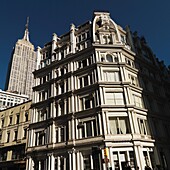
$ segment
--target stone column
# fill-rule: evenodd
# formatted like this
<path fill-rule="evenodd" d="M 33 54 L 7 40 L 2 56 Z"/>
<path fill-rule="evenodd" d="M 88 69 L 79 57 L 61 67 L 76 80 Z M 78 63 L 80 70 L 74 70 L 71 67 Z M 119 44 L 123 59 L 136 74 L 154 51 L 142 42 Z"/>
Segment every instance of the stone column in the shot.
<path fill-rule="evenodd" d="M 76 43 L 75 30 L 75 25 L 73 24 L 71 24 L 70 29 L 70 37 L 71 51 L 73 53 L 75 53 L 76 47 Z"/>
<path fill-rule="evenodd" d="M 32 156 L 28 156 L 26 162 L 26 170 L 33 170 L 34 169 L 33 166 L 33 161 L 31 157 Z"/>

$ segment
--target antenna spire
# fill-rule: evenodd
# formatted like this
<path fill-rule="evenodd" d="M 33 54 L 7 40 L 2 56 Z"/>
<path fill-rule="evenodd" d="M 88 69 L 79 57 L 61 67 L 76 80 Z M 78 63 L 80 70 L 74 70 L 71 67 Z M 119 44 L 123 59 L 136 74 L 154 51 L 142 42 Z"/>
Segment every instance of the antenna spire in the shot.
<path fill-rule="evenodd" d="M 27 22 L 25 26 L 25 31 L 23 39 L 27 41 L 29 41 L 29 33 L 28 29 L 29 21 L 29 17 L 27 17 Z"/>
<path fill-rule="evenodd" d="M 25 26 L 27 30 L 28 29 L 29 21 L 29 17 L 27 17 L 27 22 Z"/>

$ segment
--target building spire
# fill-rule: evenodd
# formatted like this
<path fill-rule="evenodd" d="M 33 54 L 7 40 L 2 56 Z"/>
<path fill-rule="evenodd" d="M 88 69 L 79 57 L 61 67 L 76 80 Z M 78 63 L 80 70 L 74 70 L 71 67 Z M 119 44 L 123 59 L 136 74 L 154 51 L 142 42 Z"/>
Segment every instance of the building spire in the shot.
<path fill-rule="evenodd" d="M 27 17 L 27 22 L 25 26 L 25 31 L 23 39 L 27 41 L 29 41 L 29 34 L 28 27 L 29 21 L 29 17 Z"/>

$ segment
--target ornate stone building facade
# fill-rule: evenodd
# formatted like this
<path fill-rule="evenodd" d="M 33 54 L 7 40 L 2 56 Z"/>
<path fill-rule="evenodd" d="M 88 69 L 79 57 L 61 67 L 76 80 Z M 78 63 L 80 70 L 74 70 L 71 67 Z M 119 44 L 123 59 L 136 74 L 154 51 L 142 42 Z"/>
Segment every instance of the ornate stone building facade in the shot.
<path fill-rule="evenodd" d="M 21 94 L 28 95 L 31 99 L 32 97 L 33 77 L 32 71 L 33 72 L 36 68 L 36 52 L 34 51 L 34 47 L 32 43 L 29 40 L 28 21 L 27 22 L 26 27 L 23 39 L 19 39 L 16 43 L 12 53 L 11 59 L 8 68 L 7 78 L 6 81 L 5 90 L 7 90 L 13 92 L 18 92 L 16 93 Z"/>
<path fill-rule="evenodd" d="M 165 85 L 162 81 L 164 71 L 160 70 L 160 62 L 155 59 L 155 57 L 145 42 L 135 34 L 132 34 L 128 28 L 125 30 L 114 22 L 110 17 L 109 12 L 95 12 L 92 22 L 87 22 L 77 27 L 72 24 L 69 32 L 59 37 L 54 33 L 52 41 L 46 44 L 42 49 L 38 49 L 37 57 L 40 62 L 39 67 L 34 73 L 35 81 L 31 120 L 29 127 L 27 154 L 27 170 L 34 170 L 38 169 L 51 170 L 92 170 L 90 169 L 103 170 L 109 169 L 118 170 L 124 170 L 126 166 L 130 166 L 134 170 L 138 168 L 142 170 L 147 166 L 153 168 L 157 165 L 168 170 L 169 155 L 170 149 L 168 141 L 165 146 L 161 138 L 157 138 L 156 133 L 163 135 L 154 126 L 154 121 L 161 123 L 165 122 L 169 128 L 169 111 L 167 95 L 170 96 L 168 91 L 165 92 Z M 166 113 L 164 111 L 164 118 L 161 110 L 152 111 L 152 98 L 159 100 L 164 101 Z M 166 90 L 170 86 L 166 82 Z M 152 91 L 146 89 L 153 86 Z M 158 94 L 158 88 L 161 94 Z"/>
<path fill-rule="evenodd" d="M 0 170 L 15 170 L 13 169 L 20 170 L 25 170 L 26 166 L 26 158 L 25 151 L 26 147 L 27 135 L 28 128 L 30 121 L 30 111 L 31 101 L 28 101 L 23 103 L 16 106 L 11 107 L 2 111 L 0 111 Z"/>

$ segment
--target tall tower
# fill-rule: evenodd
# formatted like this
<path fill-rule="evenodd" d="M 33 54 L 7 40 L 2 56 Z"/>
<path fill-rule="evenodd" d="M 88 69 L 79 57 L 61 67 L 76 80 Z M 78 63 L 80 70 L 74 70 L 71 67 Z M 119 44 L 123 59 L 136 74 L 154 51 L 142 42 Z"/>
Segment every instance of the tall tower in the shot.
<path fill-rule="evenodd" d="M 29 40 L 29 32 L 28 30 L 29 18 L 27 18 L 27 22 L 25 28 L 25 32 L 23 38 L 18 40 L 16 43 L 12 53 L 11 59 L 8 67 L 8 71 L 6 81 L 5 90 L 6 90 L 19 93 L 19 94 L 23 94 L 28 95 L 31 99 L 32 93 L 33 80 L 33 76 L 32 72 L 36 67 L 36 54 L 34 50 L 34 46 Z"/>

